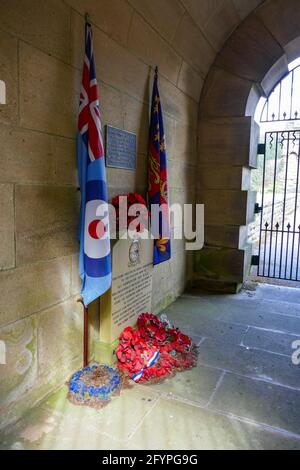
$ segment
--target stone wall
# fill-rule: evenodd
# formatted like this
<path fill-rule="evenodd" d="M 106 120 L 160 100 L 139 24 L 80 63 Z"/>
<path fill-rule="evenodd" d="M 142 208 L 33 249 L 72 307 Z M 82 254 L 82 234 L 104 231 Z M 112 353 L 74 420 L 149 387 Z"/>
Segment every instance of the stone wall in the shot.
<path fill-rule="evenodd" d="M 78 220 L 79 194 L 77 190 L 75 138 L 84 44 L 84 14 L 88 9 L 94 28 L 94 45 L 100 91 L 103 122 L 138 133 L 138 159 L 136 172 L 107 168 L 109 196 L 132 191 L 146 192 L 147 143 L 149 120 L 150 83 L 153 77 L 153 67 L 158 64 L 160 72 L 160 87 L 164 110 L 169 164 L 171 202 L 193 202 L 195 198 L 196 136 L 198 105 L 203 80 L 215 55 L 217 45 L 211 45 L 184 6 L 192 7 L 195 2 L 174 0 L 46 0 L 1 0 L 0 5 L 0 80 L 5 81 L 7 96 L 6 105 L 0 104 L 0 132 L 1 146 L 0 169 L 0 280 L 1 286 L 0 309 L 0 339 L 7 345 L 7 365 L 0 365 L 0 407 L 2 425 L 17 418 L 25 407 L 32 405 L 65 380 L 71 372 L 81 365 L 82 349 L 82 307 L 77 303 L 80 287 L 77 271 L 77 250 L 76 229 Z M 174 242 L 172 260 L 156 268 L 153 287 L 153 310 L 157 312 L 183 292 L 187 278 L 187 261 L 182 242 Z M 91 339 L 98 336 L 98 303 L 91 310 Z M 231 4 L 232 17 L 229 25 L 223 25 L 223 35 L 228 35 L 240 18 Z M 220 42 L 220 34 L 216 29 L 210 41 L 215 44 Z M 217 4 L 210 16 L 217 10 Z"/>
<path fill-rule="evenodd" d="M 206 203 L 205 249 L 195 254 L 192 283 L 194 287 L 205 287 L 214 290 L 236 291 L 241 285 L 249 271 L 251 256 L 251 245 L 247 244 L 247 225 L 254 219 L 255 194 L 250 191 L 250 170 L 256 166 L 258 135 L 258 127 L 252 119 L 260 96 L 268 96 L 275 85 L 288 71 L 288 64 L 300 56 L 300 0 L 267 0 L 247 17 L 233 33 L 220 51 L 206 79 L 201 96 L 198 133 L 199 139 L 199 166 L 197 196 L 197 203 Z"/>

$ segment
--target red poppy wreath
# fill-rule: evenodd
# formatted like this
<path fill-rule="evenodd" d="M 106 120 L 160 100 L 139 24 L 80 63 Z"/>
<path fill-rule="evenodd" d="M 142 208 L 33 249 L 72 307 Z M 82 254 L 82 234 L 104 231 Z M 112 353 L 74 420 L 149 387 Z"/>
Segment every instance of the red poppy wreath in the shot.
<path fill-rule="evenodd" d="M 177 329 L 170 327 L 153 314 L 149 313 L 144 313 L 139 316 L 136 329 L 129 327 L 125 328 L 121 334 L 119 343 L 116 350 L 116 354 L 118 359 L 118 367 L 129 377 L 136 382 L 148 381 L 157 381 L 173 374 L 177 372 L 189 369 L 195 366 L 197 361 L 197 349 L 190 338 Z"/>

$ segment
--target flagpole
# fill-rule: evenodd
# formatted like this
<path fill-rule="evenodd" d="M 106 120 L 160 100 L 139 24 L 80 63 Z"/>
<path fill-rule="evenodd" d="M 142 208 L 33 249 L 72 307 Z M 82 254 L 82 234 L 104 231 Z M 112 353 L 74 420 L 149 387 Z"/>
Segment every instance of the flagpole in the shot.
<path fill-rule="evenodd" d="M 89 320 L 89 314 L 88 307 L 85 306 L 82 298 L 81 298 L 76 302 L 80 302 L 82 304 L 83 308 L 84 321 L 83 330 L 83 367 L 87 367 L 87 366 L 89 362 L 89 325 L 88 326 Z"/>
<path fill-rule="evenodd" d="M 88 366 L 88 362 L 89 362 L 88 358 L 89 352 L 89 340 L 88 321 L 89 315 L 88 311 L 88 307 L 85 307 L 84 305 L 84 328 L 83 347 L 83 366 L 86 367 Z"/>

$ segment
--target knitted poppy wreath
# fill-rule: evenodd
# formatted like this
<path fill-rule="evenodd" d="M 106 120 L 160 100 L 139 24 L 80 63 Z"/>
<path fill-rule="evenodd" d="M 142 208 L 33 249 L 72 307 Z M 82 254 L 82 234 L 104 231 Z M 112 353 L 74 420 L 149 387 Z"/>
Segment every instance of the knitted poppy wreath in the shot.
<path fill-rule="evenodd" d="M 195 367 L 197 360 L 197 349 L 189 337 L 181 332 L 177 329 L 171 328 L 157 317 L 150 313 L 144 313 L 139 316 L 137 323 L 137 330 L 130 327 L 125 328 L 122 333 L 116 351 L 119 369 L 123 371 L 132 379 L 137 382 L 150 381 L 157 381 L 178 372 Z"/>

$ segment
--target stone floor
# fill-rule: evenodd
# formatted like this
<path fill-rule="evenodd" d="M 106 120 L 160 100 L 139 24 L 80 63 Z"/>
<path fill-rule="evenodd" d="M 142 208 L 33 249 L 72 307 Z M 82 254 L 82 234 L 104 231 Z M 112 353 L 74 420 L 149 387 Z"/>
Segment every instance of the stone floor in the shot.
<path fill-rule="evenodd" d="M 292 343 L 300 337 L 300 289 L 296 289 L 265 285 L 259 285 L 256 290 L 246 289 L 236 296 L 198 296 L 184 295 L 165 311 L 173 322 L 194 337 L 199 346 L 199 363 L 196 369 L 178 375 L 162 384 L 154 386 L 136 385 L 101 411 L 71 405 L 66 399 L 66 387 L 63 388 L 30 412 L 14 426 L 5 430 L 0 437 L 0 448 L 5 449 L 235 449 L 300 449 L 300 367 L 292 364 Z"/>

